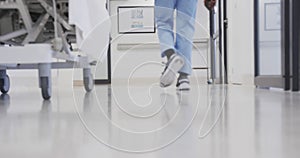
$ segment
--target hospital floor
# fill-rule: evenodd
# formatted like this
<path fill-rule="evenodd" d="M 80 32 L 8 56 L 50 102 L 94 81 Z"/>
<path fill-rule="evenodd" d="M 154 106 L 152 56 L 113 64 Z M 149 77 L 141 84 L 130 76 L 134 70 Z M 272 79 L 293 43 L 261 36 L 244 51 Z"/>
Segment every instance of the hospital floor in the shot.
<path fill-rule="evenodd" d="M 67 88 L 63 86 L 57 86 L 53 88 L 53 95 L 51 101 L 42 101 L 39 88 L 22 86 L 16 88 L 12 87 L 11 92 L 7 95 L 1 95 L 0 100 L 0 158 L 6 158 L 111 158 L 201 158 L 298 158 L 300 154 L 300 93 L 285 92 L 278 90 L 269 90 L 259 89 L 249 86 L 204 85 L 193 82 L 191 91 L 178 93 L 174 87 L 167 89 L 162 89 L 154 82 L 137 83 L 125 82 L 96 86 L 93 92 L 86 94 L 82 87 Z"/>

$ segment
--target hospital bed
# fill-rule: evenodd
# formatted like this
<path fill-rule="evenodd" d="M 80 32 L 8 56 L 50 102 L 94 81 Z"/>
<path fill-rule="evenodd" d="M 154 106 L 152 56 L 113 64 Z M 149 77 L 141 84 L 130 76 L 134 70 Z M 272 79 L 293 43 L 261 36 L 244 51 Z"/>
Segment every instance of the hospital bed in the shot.
<path fill-rule="evenodd" d="M 10 86 L 10 79 L 7 74 L 7 70 L 14 69 L 38 69 L 39 85 L 43 97 L 46 101 L 51 98 L 52 83 L 51 80 L 51 69 L 66 69 L 81 68 L 83 71 L 83 81 L 86 92 L 92 91 L 94 84 L 93 76 L 91 72 L 91 67 L 105 59 L 107 52 L 107 46 L 109 42 L 110 20 L 106 8 L 106 4 L 105 0 L 90 0 L 86 1 L 78 0 L 0 0 L 0 89 L 2 93 L 8 93 Z"/>

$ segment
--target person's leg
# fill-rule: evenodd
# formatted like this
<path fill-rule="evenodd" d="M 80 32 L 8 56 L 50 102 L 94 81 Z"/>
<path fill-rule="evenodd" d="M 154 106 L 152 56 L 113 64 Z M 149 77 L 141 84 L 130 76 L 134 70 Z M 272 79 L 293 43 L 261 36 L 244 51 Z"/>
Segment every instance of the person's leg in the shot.
<path fill-rule="evenodd" d="M 160 43 L 162 57 L 166 56 L 170 57 L 175 50 L 174 36 L 174 29 L 173 31 L 174 25 L 174 11 L 176 3 L 176 0 L 155 0 L 155 19 L 157 26 L 158 35 Z M 174 50 L 174 51 L 168 51 L 170 50 Z"/>
<path fill-rule="evenodd" d="M 197 4 L 198 0 L 177 0 L 176 7 L 177 11 L 176 24 L 176 40 L 175 47 L 178 53 L 179 54 L 184 58 L 185 62 L 185 63 L 181 70 L 179 71 L 181 75 L 181 77 L 186 77 L 187 75 L 191 75 L 192 71 L 191 62 L 192 51 L 193 45 L 193 38 L 195 30 L 195 18 L 197 10 Z"/>
<path fill-rule="evenodd" d="M 155 0 L 155 16 L 160 44 L 161 48 L 162 56 L 163 57 L 167 56 L 168 60 L 168 61 L 160 79 L 160 83 L 161 87 L 167 87 L 171 85 L 174 81 L 178 72 L 182 67 L 184 63 L 184 59 L 178 55 L 177 54 L 175 47 L 174 32 L 174 12 L 177 0 Z"/>

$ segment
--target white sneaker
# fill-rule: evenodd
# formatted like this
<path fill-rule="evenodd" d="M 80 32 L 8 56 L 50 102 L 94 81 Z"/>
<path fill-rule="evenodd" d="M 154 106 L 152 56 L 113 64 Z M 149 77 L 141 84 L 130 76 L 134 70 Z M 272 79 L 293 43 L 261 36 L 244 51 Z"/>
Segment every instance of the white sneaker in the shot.
<path fill-rule="evenodd" d="M 189 91 L 191 89 L 190 84 L 190 83 L 189 79 L 181 79 L 179 80 L 178 81 L 176 86 L 177 88 L 177 90 L 182 91 Z"/>
<path fill-rule="evenodd" d="M 177 54 L 173 54 L 170 58 L 166 65 L 165 70 L 164 70 L 160 79 L 160 86 L 163 87 L 167 87 L 171 85 L 174 81 L 176 79 L 176 75 L 180 69 L 184 66 L 184 59 L 178 55 Z"/>

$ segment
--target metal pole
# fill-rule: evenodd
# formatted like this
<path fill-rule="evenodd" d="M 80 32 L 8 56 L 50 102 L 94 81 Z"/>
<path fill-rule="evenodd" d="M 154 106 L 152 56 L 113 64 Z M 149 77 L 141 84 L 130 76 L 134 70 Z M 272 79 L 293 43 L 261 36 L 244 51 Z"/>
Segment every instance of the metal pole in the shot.
<path fill-rule="evenodd" d="M 223 48 L 224 53 L 223 51 L 224 61 L 224 80 L 227 85 L 228 81 L 228 73 L 227 58 L 228 60 L 227 55 L 227 31 L 228 25 L 227 8 L 227 0 L 223 0 L 223 28 L 224 29 L 223 32 L 224 46 L 223 44 L 224 50 Z"/>
<path fill-rule="evenodd" d="M 212 10 L 210 12 L 210 42 L 211 50 L 210 48 L 211 52 L 211 77 L 212 83 L 215 83 L 216 77 L 216 42 L 214 38 L 215 30 L 215 12 L 216 11 Z"/>
<path fill-rule="evenodd" d="M 218 23 L 219 31 L 219 71 L 220 83 L 224 83 L 223 76 L 223 67 L 224 69 L 223 60 L 223 35 L 222 18 L 223 15 L 222 10 L 223 10 L 222 7 L 222 1 L 219 0 L 218 3 L 218 21 L 219 25 Z"/>

